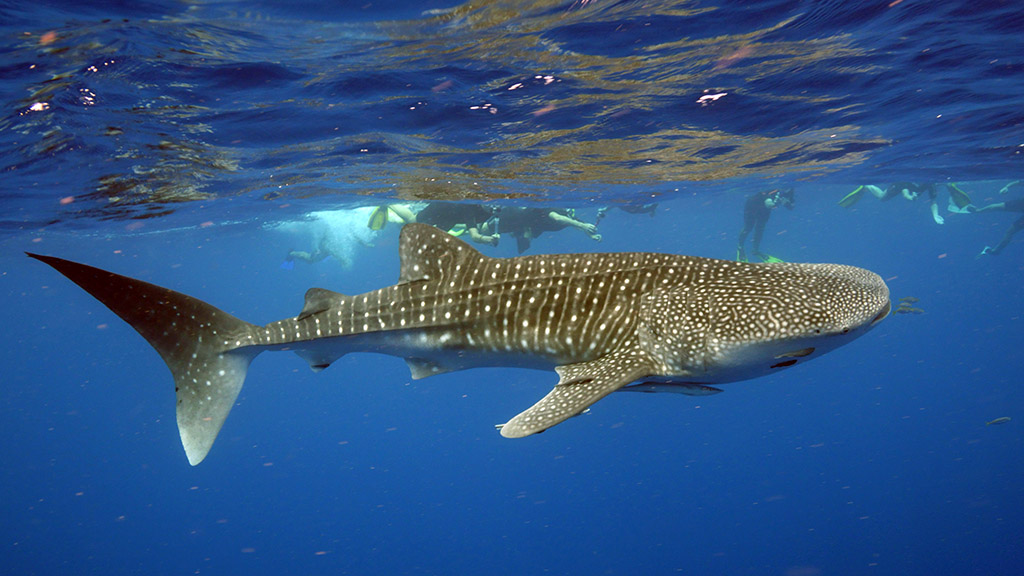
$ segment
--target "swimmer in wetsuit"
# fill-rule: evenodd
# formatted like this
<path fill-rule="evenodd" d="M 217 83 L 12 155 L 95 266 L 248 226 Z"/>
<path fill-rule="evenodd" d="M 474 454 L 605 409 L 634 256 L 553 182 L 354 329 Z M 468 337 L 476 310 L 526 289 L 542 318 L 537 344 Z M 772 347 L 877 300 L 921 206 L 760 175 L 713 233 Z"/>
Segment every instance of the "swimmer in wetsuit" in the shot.
<path fill-rule="evenodd" d="M 600 241 L 603 237 L 597 231 L 596 225 L 577 220 L 573 209 L 547 209 L 527 207 L 504 207 L 499 212 L 498 223 L 501 233 L 516 237 L 518 253 L 523 254 L 529 247 L 532 240 L 545 232 L 556 231 L 571 227 L 580 230 L 596 241 Z"/>
<path fill-rule="evenodd" d="M 737 252 L 737 260 L 743 262 L 747 261 L 745 246 L 746 239 L 750 232 L 754 232 L 751 246 L 755 255 L 765 260 L 769 259 L 768 255 L 764 254 L 760 251 L 760 246 L 766 224 L 771 215 L 771 211 L 781 205 L 792 209 L 794 201 L 794 190 L 790 188 L 785 190 L 777 189 L 759 192 L 748 197 L 744 204 L 743 225 L 738 237 Z"/>
<path fill-rule="evenodd" d="M 990 211 L 998 211 L 1017 212 L 1022 214 L 1011 226 L 1006 232 L 1001 240 L 995 247 L 985 246 L 978 256 L 991 255 L 999 255 L 1012 240 L 1015 234 L 1024 228 L 1024 197 L 1022 197 L 1002 202 L 994 203 L 978 208 L 972 210 L 973 206 L 968 206 L 968 211 L 972 213 L 978 213 Z"/>
<path fill-rule="evenodd" d="M 429 224 L 457 236 L 467 232 L 473 242 L 494 246 L 498 246 L 499 236 L 495 230 L 492 220 L 494 213 L 491 208 L 478 204 L 470 204 L 450 202 L 432 202 L 415 215 L 416 222 Z"/>
<path fill-rule="evenodd" d="M 938 192 L 934 183 L 895 182 L 884 190 L 877 186 L 871 185 L 860 186 L 839 201 L 839 205 L 846 208 L 852 207 L 860 198 L 864 192 L 868 192 L 880 200 L 885 201 L 901 196 L 907 200 L 914 200 L 924 195 L 928 197 L 930 213 L 937 224 L 944 224 L 945 220 L 939 212 L 937 201 Z M 958 187 L 957 183 L 947 183 L 946 186 L 950 196 L 950 204 L 960 209 L 964 209 L 971 204 L 970 196 Z"/>

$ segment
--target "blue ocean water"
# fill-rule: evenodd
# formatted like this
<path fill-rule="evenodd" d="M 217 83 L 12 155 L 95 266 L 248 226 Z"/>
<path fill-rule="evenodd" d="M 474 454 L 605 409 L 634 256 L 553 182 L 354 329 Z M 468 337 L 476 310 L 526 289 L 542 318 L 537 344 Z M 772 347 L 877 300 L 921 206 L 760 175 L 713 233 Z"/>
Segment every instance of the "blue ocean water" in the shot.
<path fill-rule="evenodd" d="M 478 5 L 431 0 L 416 2 L 0 2 L 0 199 L 0 288 L 4 313 L 0 402 L 0 549 L 5 571 L 14 574 L 187 574 L 260 573 L 403 574 L 1024 574 L 1022 328 L 1023 235 L 997 256 L 977 257 L 983 246 L 996 244 L 1019 214 L 950 212 L 946 184 L 956 182 L 980 206 L 1024 196 L 1020 179 L 1024 133 L 1024 10 L 1012 2 L 839 2 L 497 1 Z M 23 255 L 24 250 L 78 260 L 193 295 L 259 325 L 297 314 L 311 285 L 351 294 L 391 285 L 398 277 L 397 224 L 375 233 L 365 226 L 374 205 L 437 200 L 571 207 L 587 222 L 600 220 L 601 243 L 572 230 L 537 237 L 529 252 L 653 251 L 733 259 L 746 196 L 776 186 L 796 188 L 795 207 L 773 211 L 763 249 L 788 261 L 837 262 L 865 267 L 885 277 L 895 299 L 914 296 L 922 314 L 894 315 L 861 339 L 809 363 L 772 376 L 730 384 L 717 396 L 615 394 L 547 433 L 520 440 L 505 440 L 492 428 L 534 403 L 557 381 L 554 374 L 520 369 L 479 369 L 412 381 L 403 361 L 354 353 L 317 375 L 291 353 L 259 356 L 209 458 L 190 468 L 177 438 L 172 378 L 158 355 L 131 328 L 65 278 Z M 862 199 L 849 209 L 836 203 L 860 184 L 937 182 L 939 226 L 924 201 Z M 280 267 L 290 249 L 312 251 L 323 242 L 333 254 L 325 261 Z M 504 237 L 488 256 L 516 256 L 515 239 Z M 654 216 L 613 209 L 657 202 Z"/>

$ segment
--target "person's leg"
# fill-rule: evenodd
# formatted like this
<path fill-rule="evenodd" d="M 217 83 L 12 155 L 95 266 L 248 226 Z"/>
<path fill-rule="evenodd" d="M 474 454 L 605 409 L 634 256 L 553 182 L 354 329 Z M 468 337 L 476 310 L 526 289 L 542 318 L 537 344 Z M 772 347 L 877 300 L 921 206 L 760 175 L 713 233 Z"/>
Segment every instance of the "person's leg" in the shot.
<path fill-rule="evenodd" d="M 754 225 L 753 220 L 750 215 L 745 213 L 743 226 L 738 236 L 737 247 L 737 261 L 747 261 L 745 250 L 745 242 Z"/>
<path fill-rule="evenodd" d="M 1024 215 L 1014 222 L 1004 235 L 999 244 L 987 252 L 988 254 L 997 255 L 1011 242 L 1015 234 L 1024 228 Z"/>
<path fill-rule="evenodd" d="M 290 251 L 287 260 L 300 260 L 309 263 L 317 263 L 327 258 L 331 254 L 326 248 L 327 244 L 326 237 L 321 237 L 321 238 L 315 251 L 311 253 L 304 251 Z"/>
<path fill-rule="evenodd" d="M 886 195 L 886 191 L 879 187 L 874 185 L 865 185 L 864 189 L 879 199 L 884 199 Z"/>
<path fill-rule="evenodd" d="M 1006 206 L 1005 202 L 1000 202 L 996 203 L 993 203 L 976 209 L 971 212 L 978 213 L 997 210 L 1005 210 Z"/>
<path fill-rule="evenodd" d="M 747 237 L 751 231 L 751 227 L 746 225 L 746 222 L 743 227 L 740 231 L 738 235 L 737 246 L 741 249 L 744 245 Z"/>
<path fill-rule="evenodd" d="M 291 251 L 288 255 L 288 260 L 300 260 L 309 263 L 313 263 L 318 262 L 326 258 L 326 254 L 318 250 L 317 252 L 311 253 L 304 251 Z"/>
<path fill-rule="evenodd" d="M 389 210 L 405 223 L 411 223 L 416 222 L 416 215 L 408 206 L 401 204 L 393 204 L 388 206 Z"/>
<path fill-rule="evenodd" d="M 767 217 L 757 219 L 754 225 L 754 234 L 752 242 L 752 248 L 755 255 L 761 253 L 760 246 L 766 223 L 768 219 Z"/>

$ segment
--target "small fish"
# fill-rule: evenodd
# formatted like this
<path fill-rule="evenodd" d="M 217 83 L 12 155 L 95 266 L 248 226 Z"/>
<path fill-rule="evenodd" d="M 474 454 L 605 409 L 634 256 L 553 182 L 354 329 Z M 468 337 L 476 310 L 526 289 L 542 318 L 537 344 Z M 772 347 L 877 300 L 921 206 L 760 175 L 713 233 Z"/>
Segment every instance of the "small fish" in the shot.
<path fill-rule="evenodd" d="M 893 310 L 893 314 L 923 314 L 924 310 L 919 308 L 902 305 Z"/>
<path fill-rule="evenodd" d="M 900 299 L 901 304 L 902 303 L 911 304 L 919 302 L 919 298 L 910 296 L 908 296 Z"/>
<path fill-rule="evenodd" d="M 1002 424 L 1006 423 L 1011 421 L 1011 418 L 1004 416 L 1005 417 L 1000 417 L 990 421 L 985 424 L 988 426 Z"/>

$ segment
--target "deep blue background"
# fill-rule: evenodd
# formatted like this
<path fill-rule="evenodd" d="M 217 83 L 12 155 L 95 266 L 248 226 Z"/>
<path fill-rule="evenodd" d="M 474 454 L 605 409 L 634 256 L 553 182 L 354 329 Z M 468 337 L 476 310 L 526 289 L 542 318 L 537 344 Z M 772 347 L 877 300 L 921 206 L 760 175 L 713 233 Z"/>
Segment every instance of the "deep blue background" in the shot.
<path fill-rule="evenodd" d="M 435 30 L 411 24 L 442 3 L 376 4 L 124 3 L 0 5 L 4 34 L 0 262 L 3 340 L 0 346 L 0 559 L 11 574 L 479 574 L 1024 574 L 1024 448 L 1021 367 L 1024 236 L 997 258 L 974 258 L 983 245 L 996 243 L 1014 214 L 948 215 L 944 226 L 933 224 L 924 202 L 863 200 L 848 211 L 835 202 L 858 184 L 906 179 L 963 180 L 978 204 L 999 200 L 998 188 L 1020 175 L 1021 13 L 1014 3 L 906 3 L 718 2 L 679 5 L 708 11 L 646 18 L 670 4 L 557 2 L 503 24 L 478 24 L 469 16 L 438 28 L 466 46 L 502 35 L 528 35 L 536 22 L 565 52 L 526 63 L 520 54 L 469 63 L 456 52 L 397 58 Z M 815 147 L 743 161 L 755 167 L 731 180 L 658 182 L 637 157 L 635 183 L 574 182 L 557 169 L 606 171 L 604 162 L 560 155 L 548 174 L 506 175 L 503 191 L 534 190 L 594 221 L 596 205 L 660 197 L 655 218 L 612 210 L 601 223 L 602 244 L 571 231 L 540 237 L 532 252 L 657 251 L 732 258 L 745 194 L 784 181 L 797 187 L 797 207 L 772 214 L 763 248 L 787 260 L 841 262 L 870 268 L 887 280 L 894 297 L 916 296 L 925 314 L 892 316 L 863 338 L 820 359 L 770 377 L 729 385 L 717 397 L 617 394 L 544 434 L 513 442 L 492 429 L 540 398 L 557 379 L 552 373 L 506 369 L 473 370 L 413 382 L 400 359 L 354 353 L 317 376 L 292 354 L 262 354 L 207 461 L 189 468 L 177 436 L 171 375 L 140 336 L 77 287 L 21 253 L 25 250 L 79 260 L 194 295 L 250 322 L 265 323 L 296 314 L 310 285 L 353 294 L 391 284 L 398 278 L 397 229 L 391 225 L 369 246 L 352 242 L 348 269 L 333 261 L 279 268 L 289 248 L 310 249 L 328 221 L 362 229 L 360 216 L 306 216 L 378 201 L 352 192 L 378 191 L 373 175 L 438 155 L 484 182 L 519 157 L 545 156 L 547 141 L 511 154 L 487 146 L 538 131 L 588 127 L 587 138 L 629 143 L 680 123 L 734 137 L 709 143 L 699 158 L 714 163 L 739 141 L 800 142 L 851 124 L 835 165 Z M 674 57 L 681 76 L 706 74 L 737 97 L 711 109 L 694 106 L 698 92 L 654 94 L 627 114 L 599 116 L 606 103 L 578 100 L 548 115 L 531 114 L 547 102 L 602 90 L 598 82 L 576 73 L 547 86 L 533 74 L 554 73 L 573 53 Z M 724 56 L 735 52 L 734 36 L 764 27 L 765 18 L 789 23 L 757 37 L 781 48 L 756 57 L 784 59 L 789 41 L 807 47 L 824 38 L 852 48 L 788 70 L 722 69 L 667 41 L 703 37 Z M 187 203 L 156 202 L 163 182 L 187 183 L 208 196 Z M 98 82 L 82 71 L 109 59 L 125 65 Z M 59 53 L 39 48 L 40 34 L 55 29 L 66 35 Z M 199 57 L 174 51 L 184 41 L 224 50 Z M 291 106 L 308 89 L 331 101 Z M 488 255 L 514 256 L 514 242 L 506 238 Z M 24 112 L 35 100 L 51 103 L 47 117 Z M 467 110 L 486 101 L 497 102 L 498 114 Z M 338 66 L 314 79 L 310 63 Z M 82 88 L 98 94 L 97 104 L 84 104 Z M 543 18 L 565 14 L 574 18 L 559 25 Z M 348 43 L 366 52 L 349 53 L 331 43 Z M 808 170 L 786 174 L 792 160 Z M 448 78 L 451 92 L 431 90 Z"/>
<path fill-rule="evenodd" d="M 401 360 L 367 355 L 347 356 L 318 376 L 291 354 L 261 355 L 209 459 L 190 469 L 180 449 L 174 424 L 172 382 L 160 359 L 134 332 L 85 294 L 48 269 L 6 250 L 2 261 L 7 320 L 3 398 L 5 556 L 23 573 L 283 571 L 365 573 L 509 573 L 629 573 L 849 574 L 869 571 L 907 574 L 1014 573 L 1021 568 L 1021 438 L 1019 252 L 988 261 L 973 259 L 975 248 L 1001 231 L 1007 217 L 951 217 L 942 229 L 931 222 L 923 205 L 867 203 L 853 213 L 836 207 L 832 196 L 807 194 L 794 211 L 774 214 L 764 246 L 787 259 L 841 261 L 868 267 L 886 276 L 895 297 L 917 296 L 926 314 L 893 316 L 864 338 L 814 362 L 772 377 L 731 385 L 714 398 L 619 393 L 548 433 L 516 442 L 503 439 L 491 428 L 543 396 L 555 375 L 525 370 L 474 370 L 412 382 Z M 45 234 L 28 248 L 81 259 L 194 294 L 250 321 L 267 322 L 297 313 L 305 287 L 316 285 L 352 293 L 392 283 L 397 276 L 396 231 L 390 228 L 373 249 L 360 248 L 351 270 L 330 262 L 279 269 L 286 246 L 306 241 L 301 236 L 243 224 L 146 235 L 91 237 Z M 654 219 L 613 211 L 603 222 L 603 249 L 672 251 L 725 257 L 732 248 L 742 196 L 722 194 L 665 202 Z M 578 251 L 596 248 L 591 240 L 566 232 L 536 241 L 537 251 Z M 1013 422 L 988 428 L 984 422 L 1008 414 Z M 512 252 L 508 241 L 495 254 Z"/>

